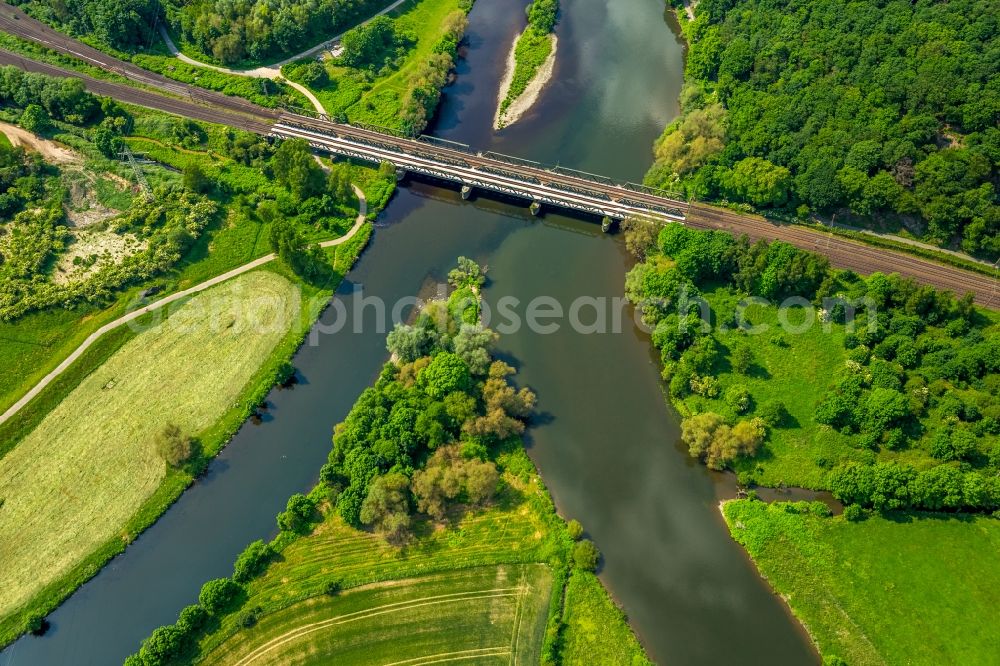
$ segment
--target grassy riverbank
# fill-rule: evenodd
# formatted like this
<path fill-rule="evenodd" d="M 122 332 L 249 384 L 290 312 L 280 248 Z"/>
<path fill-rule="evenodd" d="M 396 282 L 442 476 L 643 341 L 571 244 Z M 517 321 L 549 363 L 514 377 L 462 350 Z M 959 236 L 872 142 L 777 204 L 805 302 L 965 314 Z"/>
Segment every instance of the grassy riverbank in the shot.
<path fill-rule="evenodd" d="M 108 332 L 41 393 L 0 427 L 0 523 L 5 579 L 0 597 L 0 643 L 7 643 L 46 614 L 161 515 L 247 418 L 279 378 L 306 331 L 366 243 L 372 227 L 364 225 L 350 241 L 325 250 L 321 255 L 330 268 L 305 280 L 277 261 L 198 295 Z M 45 191 L 55 192 L 53 228 L 70 239 L 51 246 L 45 266 L 61 266 L 86 234 L 140 234 L 168 254 L 163 260 L 94 294 L 18 316 L 0 325 L 0 367 L 6 368 L 0 390 L 6 408 L 97 329 L 135 307 L 141 290 L 155 288 L 156 299 L 201 283 L 270 252 L 271 226 L 285 224 L 306 240 L 335 239 L 352 227 L 359 203 L 346 184 L 353 181 L 372 194 L 368 212 L 373 217 L 387 201 L 395 181 L 371 169 L 345 164 L 330 165 L 329 180 L 305 151 L 311 182 L 331 195 L 314 207 L 315 192 L 296 193 L 267 175 L 282 152 L 251 135 L 216 126 L 198 124 L 143 109 L 111 105 L 105 115 L 125 120 L 126 141 L 150 161 L 141 167 L 154 193 L 152 202 L 141 201 L 127 166 L 102 155 L 94 127 L 50 119 L 46 134 L 69 147 L 58 167 L 46 167 Z M 191 462 L 168 468 L 152 442 L 168 422 L 196 441 Z M 52 269 L 29 284 L 45 298 L 62 298 Z M 95 208 L 104 219 L 64 231 L 64 216 L 92 215 Z M 20 213 L 9 224 L 20 234 L 45 231 Z M 125 270 L 108 258 L 83 256 L 90 262 L 110 271 Z M 259 330 L 241 318 L 256 313 L 260 324 L 275 323 Z M 178 201 L 190 206 L 180 222 L 174 222 Z M 167 224 L 180 227 L 169 242 L 162 239 Z M 78 184 L 75 170 L 83 169 L 92 176 Z M 228 311 L 229 327 L 219 323 Z"/>
<path fill-rule="evenodd" d="M 641 646 L 629 627 L 623 613 L 609 597 L 598 578 L 590 572 L 574 571 L 571 575 L 565 591 L 564 631 L 561 663 L 568 665 L 583 664 L 617 664 L 633 666 L 652 666 Z"/>
<path fill-rule="evenodd" d="M 369 124 L 408 134 L 419 133 L 434 114 L 441 89 L 447 82 L 466 24 L 465 16 L 472 7 L 472 0 L 409 0 L 387 14 L 379 38 L 390 43 L 375 56 L 355 57 L 351 54 L 334 59 L 324 58 L 319 64 L 310 59 L 284 66 L 281 71 L 288 79 L 304 85 L 312 91 L 331 115 L 352 122 Z M 366 27 L 354 29 L 361 32 L 374 29 Z"/>
<path fill-rule="evenodd" d="M 4 552 L 6 582 L 0 626 L 0 645 L 14 639 L 32 619 L 44 616 L 159 517 L 191 482 L 204 464 L 226 444 L 271 388 L 338 283 L 368 241 L 367 227 L 350 242 L 327 251 L 335 267 L 328 284 L 312 287 L 285 270 L 252 272 L 193 297 L 163 322 L 135 336 L 127 327 L 112 334 L 81 361 L 81 367 L 39 398 L 53 409 L 42 419 L 36 410 L 22 417 L 37 424 L 0 462 L 8 481 L 0 489 L 6 499 L 0 519 L 0 531 L 19 534 L 4 541 L 17 546 Z M 179 468 L 166 467 L 153 446 L 153 435 L 167 423 L 179 424 L 201 449 L 193 462 Z M 41 500 L 52 495 L 73 497 L 72 503 Z M 36 568 L 39 557 L 48 563 L 41 576 Z M 153 316 L 138 320 L 142 326 L 153 326 Z M 217 369 L 212 373 L 200 372 L 205 362 Z M 55 456 L 34 451 L 39 447 L 57 452 Z M 282 304 L 282 312 L 273 312 L 274 303 Z M 104 358 L 117 343 L 122 347 Z M 25 512 L 33 518 L 17 520 Z"/>
<path fill-rule="evenodd" d="M 854 524 L 841 517 L 824 517 L 810 512 L 802 506 L 746 501 L 735 501 L 724 504 L 723 512 L 734 539 L 744 546 L 777 594 L 781 594 L 804 623 L 824 656 L 836 656 L 853 665 L 892 663 L 932 664 L 953 663 L 986 663 L 1000 651 L 1000 639 L 993 627 L 995 592 L 1000 581 L 1000 521 L 987 517 L 963 517 L 941 514 L 909 514 L 890 518 L 874 517 Z"/>

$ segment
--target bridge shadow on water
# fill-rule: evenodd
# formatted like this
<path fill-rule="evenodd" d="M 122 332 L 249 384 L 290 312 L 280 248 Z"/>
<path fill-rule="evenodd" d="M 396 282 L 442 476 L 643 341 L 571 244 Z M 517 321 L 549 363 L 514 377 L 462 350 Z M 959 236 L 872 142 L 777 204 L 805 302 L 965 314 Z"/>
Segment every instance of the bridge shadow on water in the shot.
<path fill-rule="evenodd" d="M 417 198 L 427 199 L 457 207 L 469 205 L 478 210 L 520 221 L 536 220 L 548 226 L 554 226 L 560 229 L 589 236 L 601 235 L 602 217 L 582 211 L 559 208 L 549 205 L 543 206 L 539 215 L 532 215 L 529 210 L 530 199 L 485 189 L 474 189 L 468 199 L 463 199 L 460 193 L 461 187 L 458 183 L 425 175 L 408 172 L 399 185 Z M 409 201 L 405 213 L 419 205 L 416 201 Z M 399 209 L 395 201 L 393 211 L 395 219 L 405 219 L 400 215 L 395 215 Z M 392 221 L 385 221 L 380 224 L 389 225 Z"/>

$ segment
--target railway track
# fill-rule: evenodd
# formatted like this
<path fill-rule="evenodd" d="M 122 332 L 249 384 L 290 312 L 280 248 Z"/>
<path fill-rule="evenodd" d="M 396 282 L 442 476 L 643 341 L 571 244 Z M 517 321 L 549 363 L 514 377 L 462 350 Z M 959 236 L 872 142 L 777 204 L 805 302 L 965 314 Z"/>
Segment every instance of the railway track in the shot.
<path fill-rule="evenodd" d="M 260 134 L 267 134 L 274 120 L 264 114 L 245 113 L 242 109 L 238 110 L 213 106 L 210 99 L 195 91 L 185 91 L 186 96 L 172 96 L 136 87 L 95 78 L 48 64 L 28 59 L 0 48 L 0 65 L 11 65 L 26 71 L 58 77 L 76 78 L 83 81 L 88 91 L 97 95 L 111 97 L 120 101 L 194 119 L 221 124 Z"/>
<path fill-rule="evenodd" d="M 614 199 L 624 199 L 683 213 L 686 223 L 694 228 L 722 230 L 754 239 L 782 240 L 802 249 L 826 254 L 833 266 L 865 274 L 877 271 L 899 274 L 959 295 L 972 292 L 977 305 L 1000 310 L 1000 280 L 897 251 L 875 248 L 856 241 L 700 204 L 689 204 L 603 181 L 596 181 L 561 171 L 553 171 L 526 161 L 514 166 L 478 153 L 387 135 L 372 129 L 340 124 L 258 106 L 245 100 L 209 91 L 173 80 L 113 57 L 54 30 L 5 3 L 0 3 L 0 31 L 11 33 L 123 77 L 144 88 L 98 79 L 0 50 L 0 64 L 17 66 L 27 71 L 81 79 L 91 92 L 129 103 L 190 118 L 229 126 L 264 135 L 270 134 L 275 123 L 287 121 L 322 131 L 332 132 L 366 141 L 404 147 L 418 145 L 421 153 L 434 153 L 445 163 L 458 161 L 485 170 L 499 168 L 515 171 L 524 177 L 569 188 L 602 193 Z"/>

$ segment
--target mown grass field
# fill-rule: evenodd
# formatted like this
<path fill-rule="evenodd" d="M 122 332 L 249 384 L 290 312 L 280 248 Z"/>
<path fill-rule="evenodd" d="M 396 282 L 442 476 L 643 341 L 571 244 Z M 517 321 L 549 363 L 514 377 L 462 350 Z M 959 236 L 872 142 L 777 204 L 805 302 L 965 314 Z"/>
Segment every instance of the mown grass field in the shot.
<path fill-rule="evenodd" d="M 162 324 L 140 333 L 91 373 L 14 448 L 0 460 L 0 497 L 5 498 L 0 518 L 0 610 L 6 617 L 111 537 L 131 538 L 121 529 L 160 485 L 168 470 L 152 445 L 155 433 L 171 422 L 193 436 L 202 433 L 227 412 L 301 314 L 295 284 L 274 273 L 258 270 L 192 298 Z"/>
<path fill-rule="evenodd" d="M 744 546 L 775 591 L 786 597 L 795 614 L 804 622 L 825 656 L 836 655 L 853 666 L 872 664 L 994 664 L 1000 652 L 1000 637 L 995 623 L 1000 583 L 1000 520 L 991 517 L 936 514 L 901 515 L 891 519 L 876 517 L 852 524 L 841 517 L 822 517 L 784 505 L 741 500 L 725 503 L 723 511 L 733 537 Z"/>
<path fill-rule="evenodd" d="M 609 597 L 596 576 L 590 572 L 574 571 L 571 575 L 566 589 L 562 657 L 564 664 L 611 664 L 627 666 L 643 666 L 651 664 L 628 625 L 622 612 Z"/>
<path fill-rule="evenodd" d="M 452 571 L 430 576 L 356 588 L 339 595 L 314 597 L 266 616 L 259 624 L 217 647 L 202 663 L 224 666 L 244 666 L 255 663 L 368 665 L 434 663 L 457 661 L 485 664 L 535 664 L 539 659 L 553 577 L 547 565 L 536 564 L 490 566 Z"/>

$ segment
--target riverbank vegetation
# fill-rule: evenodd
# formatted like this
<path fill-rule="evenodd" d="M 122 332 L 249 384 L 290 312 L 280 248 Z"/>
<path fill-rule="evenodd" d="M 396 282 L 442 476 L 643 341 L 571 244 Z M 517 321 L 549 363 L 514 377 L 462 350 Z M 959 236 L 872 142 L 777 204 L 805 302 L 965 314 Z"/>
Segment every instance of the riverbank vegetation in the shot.
<path fill-rule="evenodd" d="M 346 33 L 342 40 L 343 51 L 338 58 L 308 59 L 283 66 L 283 76 L 308 87 L 318 98 L 331 116 L 352 122 L 370 124 L 408 135 L 418 135 L 434 115 L 442 89 L 448 81 L 467 23 L 466 15 L 472 6 L 471 0 L 410 0 L 394 10 Z"/>
<path fill-rule="evenodd" d="M 632 666 L 651 666 L 652 662 L 648 658 L 629 626 L 623 613 L 608 596 L 600 581 L 593 573 L 578 570 L 572 572 L 566 587 L 564 625 L 561 656 L 561 664 L 620 664 Z"/>
<path fill-rule="evenodd" d="M 453 656 L 497 656 L 520 663 L 560 663 L 565 635 L 596 617 L 606 618 L 616 640 L 628 642 L 622 651 L 642 655 L 620 612 L 616 612 L 593 577 L 585 593 L 563 598 L 569 572 L 579 576 L 597 566 L 597 550 L 556 515 L 551 499 L 524 450 L 519 436 L 535 402 L 532 392 L 510 385 L 511 367 L 490 355 L 494 333 L 450 315 L 448 302 L 431 301 L 412 325 L 400 325 L 386 343 L 393 356 L 372 387 L 364 391 L 343 423 L 336 425 L 329 461 L 320 472 L 320 483 L 307 495 L 294 495 L 277 520 L 280 533 L 270 544 L 252 544 L 235 566 L 230 603 L 207 609 L 204 598 L 181 613 L 177 623 L 154 631 L 127 664 L 232 663 L 252 655 L 294 655 L 305 663 L 381 663 L 379 655 L 425 659 Z M 477 293 L 482 275 L 462 269 L 450 276 L 455 287 Z M 372 652 L 341 640 L 344 634 L 372 637 Z M 353 627 L 335 621 L 351 614 Z"/>
<path fill-rule="evenodd" d="M 1000 582 L 1000 522 L 993 518 L 936 514 L 897 514 L 853 523 L 843 517 L 831 517 L 824 504 L 769 504 L 747 500 L 727 502 L 722 509 L 734 539 L 744 546 L 775 591 L 784 597 L 830 663 L 865 664 L 888 663 L 982 663 L 1000 650 L 1000 639 L 992 626 L 995 591 Z"/>
<path fill-rule="evenodd" d="M 824 258 L 778 242 L 753 244 L 720 232 L 697 232 L 672 223 L 660 231 L 655 245 L 645 246 L 646 259 L 627 274 L 626 295 L 641 307 L 659 351 L 670 395 L 685 417 L 682 434 L 693 455 L 715 469 L 732 468 L 744 484 L 789 485 L 831 490 L 846 503 L 879 510 L 907 509 L 992 511 L 1000 507 L 1000 335 L 995 314 L 975 309 L 968 297 L 959 299 L 894 275 L 874 274 L 866 278 L 830 268 Z M 632 234 L 643 245 L 650 235 Z"/>
<path fill-rule="evenodd" d="M 984 0 L 942 3 L 883 0 L 873 5 L 845 0 L 798 0 L 780 8 L 758 0 L 737 5 L 729 0 L 703 0 L 697 4 L 696 19 L 683 25 L 690 47 L 686 65 L 681 117 L 667 128 L 655 147 L 656 162 L 646 177 L 649 184 L 672 189 L 683 188 L 690 197 L 745 202 L 762 209 L 779 209 L 805 218 L 814 213 L 897 232 L 993 259 L 1000 255 L 1000 220 L 996 176 L 1000 158 L 1000 88 L 994 75 L 995 33 L 989 3 Z"/>
<path fill-rule="evenodd" d="M 527 93 L 530 87 L 538 87 L 545 84 L 538 77 L 543 77 L 542 70 L 547 70 L 546 80 L 551 73 L 556 45 L 556 39 L 553 31 L 558 18 L 559 6 L 558 0 L 535 0 L 527 9 L 528 25 L 515 42 L 505 78 L 501 85 L 500 99 L 495 121 L 495 126 L 499 129 L 516 120 L 523 111 L 519 109 L 517 113 L 508 113 L 517 100 Z M 537 96 L 537 90 L 532 95 Z"/>

